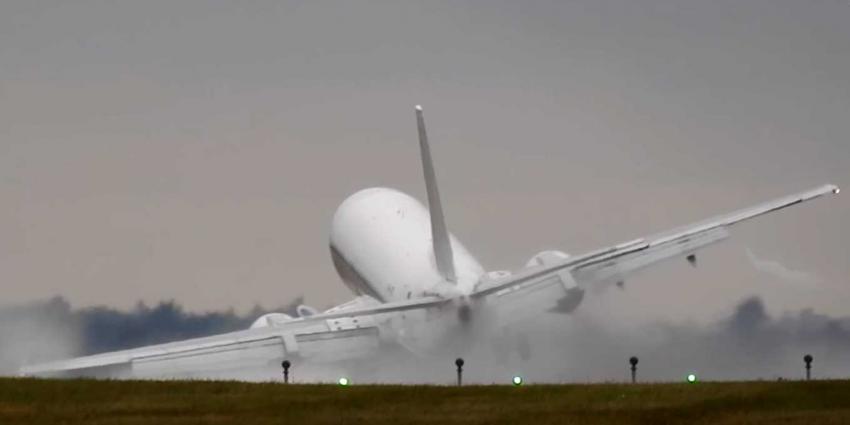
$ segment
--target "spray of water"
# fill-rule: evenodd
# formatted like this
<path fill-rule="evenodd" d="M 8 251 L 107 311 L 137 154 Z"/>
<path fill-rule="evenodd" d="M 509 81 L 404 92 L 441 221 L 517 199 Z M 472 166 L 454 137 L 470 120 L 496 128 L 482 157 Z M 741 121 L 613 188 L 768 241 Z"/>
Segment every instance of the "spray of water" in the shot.
<path fill-rule="evenodd" d="M 49 301 L 19 306 L 0 308 L 0 375 L 15 375 L 21 365 L 61 359 L 76 355 L 80 352 L 80 329 L 75 322 L 64 320 L 73 313 L 70 306 L 63 298 L 57 297 Z"/>
<path fill-rule="evenodd" d="M 809 353 L 815 356 L 814 376 L 819 377 L 847 377 L 850 372 L 850 318 L 826 316 L 807 310 L 771 317 L 758 297 L 742 300 L 727 316 L 709 324 L 655 322 L 636 325 L 616 323 L 588 309 L 579 309 L 572 315 L 544 314 L 532 321 L 497 332 L 473 325 L 461 336 L 448 336 L 442 348 L 424 355 L 415 355 L 397 345 L 386 343 L 376 355 L 365 359 L 334 364 L 315 364 L 295 358 L 289 374 L 293 382 L 336 382 L 339 377 L 348 377 L 352 384 L 367 382 L 453 384 L 456 378 L 454 361 L 459 356 L 465 358 L 464 383 L 510 383 L 514 376 L 521 376 L 525 383 L 629 381 L 629 356 L 639 356 L 638 381 L 677 381 L 693 371 L 703 380 L 799 378 L 804 374 L 802 355 Z M 201 335 L 174 330 L 188 328 L 210 333 L 248 327 L 253 316 L 236 316 L 232 323 L 221 319 L 234 313 L 191 314 L 172 305 L 163 312 L 161 306 L 107 314 L 95 309 L 74 310 L 60 297 L 47 302 L 0 309 L 0 372 L 14 375 L 20 365 L 91 353 L 94 347 L 118 349 L 139 343 L 138 334 L 148 332 L 156 343 L 161 336 L 176 339 Z M 281 380 L 280 363 L 272 362 L 263 369 L 228 371 L 203 377 L 254 380 Z M 139 329 L 140 324 L 152 324 L 156 327 Z M 170 327 L 170 331 L 164 334 L 157 332 Z"/>
<path fill-rule="evenodd" d="M 810 289 L 817 286 L 820 280 L 815 274 L 803 271 L 795 270 L 789 268 L 777 261 L 761 259 L 754 254 L 751 249 L 747 248 L 746 253 L 748 258 L 751 263 L 758 271 L 769 274 L 778 278 L 782 281 L 796 286 Z"/>

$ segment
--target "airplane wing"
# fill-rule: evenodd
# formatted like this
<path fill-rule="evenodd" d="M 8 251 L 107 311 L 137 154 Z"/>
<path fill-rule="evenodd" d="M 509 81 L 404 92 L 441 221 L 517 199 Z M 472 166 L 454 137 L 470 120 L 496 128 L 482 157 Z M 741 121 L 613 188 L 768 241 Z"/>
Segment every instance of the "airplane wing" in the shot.
<path fill-rule="evenodd" d="M 627 244 L 624 248 L 596 258 L 589 258 L 572 266 L 572 272 L 578 284 L 610 280 L 622 280 L 626 275 L 666 259 L 685 256 L 692 265 L 696 265 L 695 251 L 703 247 L 724 240 L 729 236 L 729 229 L 739 223 L 829 194 L 838 194 L 839 188 L 834 185 L 825 185 L 817 188 L 764 203 L 728 214 L 719 216 L 688 226 L 637 240 Z"/>
<path fill-rule="evenodd" d="M 785 197 L 666 232 L 625 242 L 574 257 L 570 257 L 527 269 L 520 272 L 480 284 L 471 298 L 494 300 L 508 306 L 516 304 L 513 309 L 517 318 L 521 317 L 521 312 L 533 306 L 546 308 L 548 303 L 551 311 L 570 312 L 581 300 L 584 288 L 599 282 L 620 282 L 629 274 L 664 260 L 672 258 L 687 258 L 692 265 L 696 265 L 696 251 L 706 246 L 726 239 L 732 226 L 742 222 L 832 193 L 840 193 L 836 185 L 825 185 L 814 189 Z"/>
<path fill-rule="evenodd" d="M 379 341 L 378 325 L 383 316 L 394 313 L 440 306 L 452 300 L 435 297 L 426 297 L 404 302 L 380 303 L 370 297 L 359 297 L 352 301 L 318 314 L 293 319 L 271 326 L 125 350 L 21 367 L 20 374 L 25 376 L 86 377 L 130 377 L 141 378 L 187 376 L 226 376 L 226 372 L 273 366 L 286 358 L 303 358 L 319 362 L 330 362 L 365 356 L 377 348 Z"/>

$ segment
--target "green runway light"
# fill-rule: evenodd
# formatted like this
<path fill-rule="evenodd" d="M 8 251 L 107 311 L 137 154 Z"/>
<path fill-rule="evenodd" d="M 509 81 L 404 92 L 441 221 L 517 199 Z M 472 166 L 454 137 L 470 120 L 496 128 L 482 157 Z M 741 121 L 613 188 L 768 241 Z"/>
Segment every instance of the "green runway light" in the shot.
<path fill-rule="evenodd" d="M 697 376 L 694 374 L 689 374 L 686 378 L 688 383 L 696 383 L 697 381 Z"/>
<path fill-rule="evenodd" d="M 523 378 L 520 376 L 514 376 L 512 379 L 512 381 L 513 385 L 517 386 L 522 385 L 523 381 Z"/>
<path fill-rule="evenodd" d="M 341 386 L 348 386 L 350 383 L 349 379 L 345 377 L 342 377 L 338 379 L 338 384 Z"/>

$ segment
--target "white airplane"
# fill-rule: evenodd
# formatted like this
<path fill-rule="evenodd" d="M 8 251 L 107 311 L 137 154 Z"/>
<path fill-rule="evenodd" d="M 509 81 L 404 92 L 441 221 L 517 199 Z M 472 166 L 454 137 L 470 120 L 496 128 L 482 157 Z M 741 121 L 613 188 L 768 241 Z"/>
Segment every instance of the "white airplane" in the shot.
<path fill-rule="evenodd" d="M 333 218 L 330 236 L 331 257 L 341 279 L 357 296 L 351 301 L 322 312 L 303 305 L 297 308 L 299 318 L 277 313 L 263 315 L 248 330 L 22 367 L 22 376 L 79 376 L 135 378 L 221 376 L 223 372 L 275 367 L 283 360 L 308 363 L 338 362 L 373 357 L 388 343 L 422 356 L 439 350 L 442 345 L 464 339 L 472 325 L 476 336 L 487 340 L 513 324 L 547 312 L 568 313 L 578 307 L 588 286 L 610 283 L 620 284 L 636 271 L 666 259 L 683 258 L 695 267 L 697 250 L 727 238 L 732 225 L 840 190 L 836 185 L 827 185 L 663 233 L 639 238 L 572 257 L 560 251 L 544 251 L 531 258 L 526 267 L 513 273 L 503 271 L 487 272 L 474 257 L 447 229 L 441 204 L 421 107 L 416 105 L 418 133 L 429 208 L 407 194 L 387 188 L 369 188 L 353 194 L 340 205 Z"/>

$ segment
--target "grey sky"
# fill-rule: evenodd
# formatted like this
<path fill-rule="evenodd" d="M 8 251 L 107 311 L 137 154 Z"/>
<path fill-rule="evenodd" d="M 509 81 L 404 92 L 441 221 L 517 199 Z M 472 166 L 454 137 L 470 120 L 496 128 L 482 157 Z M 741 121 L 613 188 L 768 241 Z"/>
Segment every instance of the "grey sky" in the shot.
<path fill-rule="evenodd" d="M 192 309 L 278 305 L 302 293 L 318 307 L 344 301 L 350 296 L 333 271 L 327 248 L 328 224 L 336 206 L 356 189 L 377 185 L 393 186 L 424 199 L 412 105 L 424 104 L 449 226 L 489 269 L 517 268 L 537 251 L 556 247 L 575 253 L 682 224 L 822 183 L 850 184 L 850 5 L 846 0 L 788 1 L 586 1 L 562 2 L 231 2 L 227 1 L 63 2 L 4 1 L 0 6 L 0 277 L 4 305 L 63 293 L 76 305 L 103 304 L 128 307 L 137 301 L 173 298 Z M 695 272 L 682 261 L 657 268 L 627 283 L 627 289 L 590 296 L 583 308 L 609 311 L 621 320 L 668 318 L 701 320 L 725 314 L 743 296 L 759 294 L 771 310 L 814 308 L 821 312 L 846 314 L 850 299 L 848 199 L 839 195 L 737 228 L 732 241 L 707 251 Z M 817 288 L 800 288 L 757 270 L 748 260 L 746 247 L 760 258 L 817 276 Z"/>

